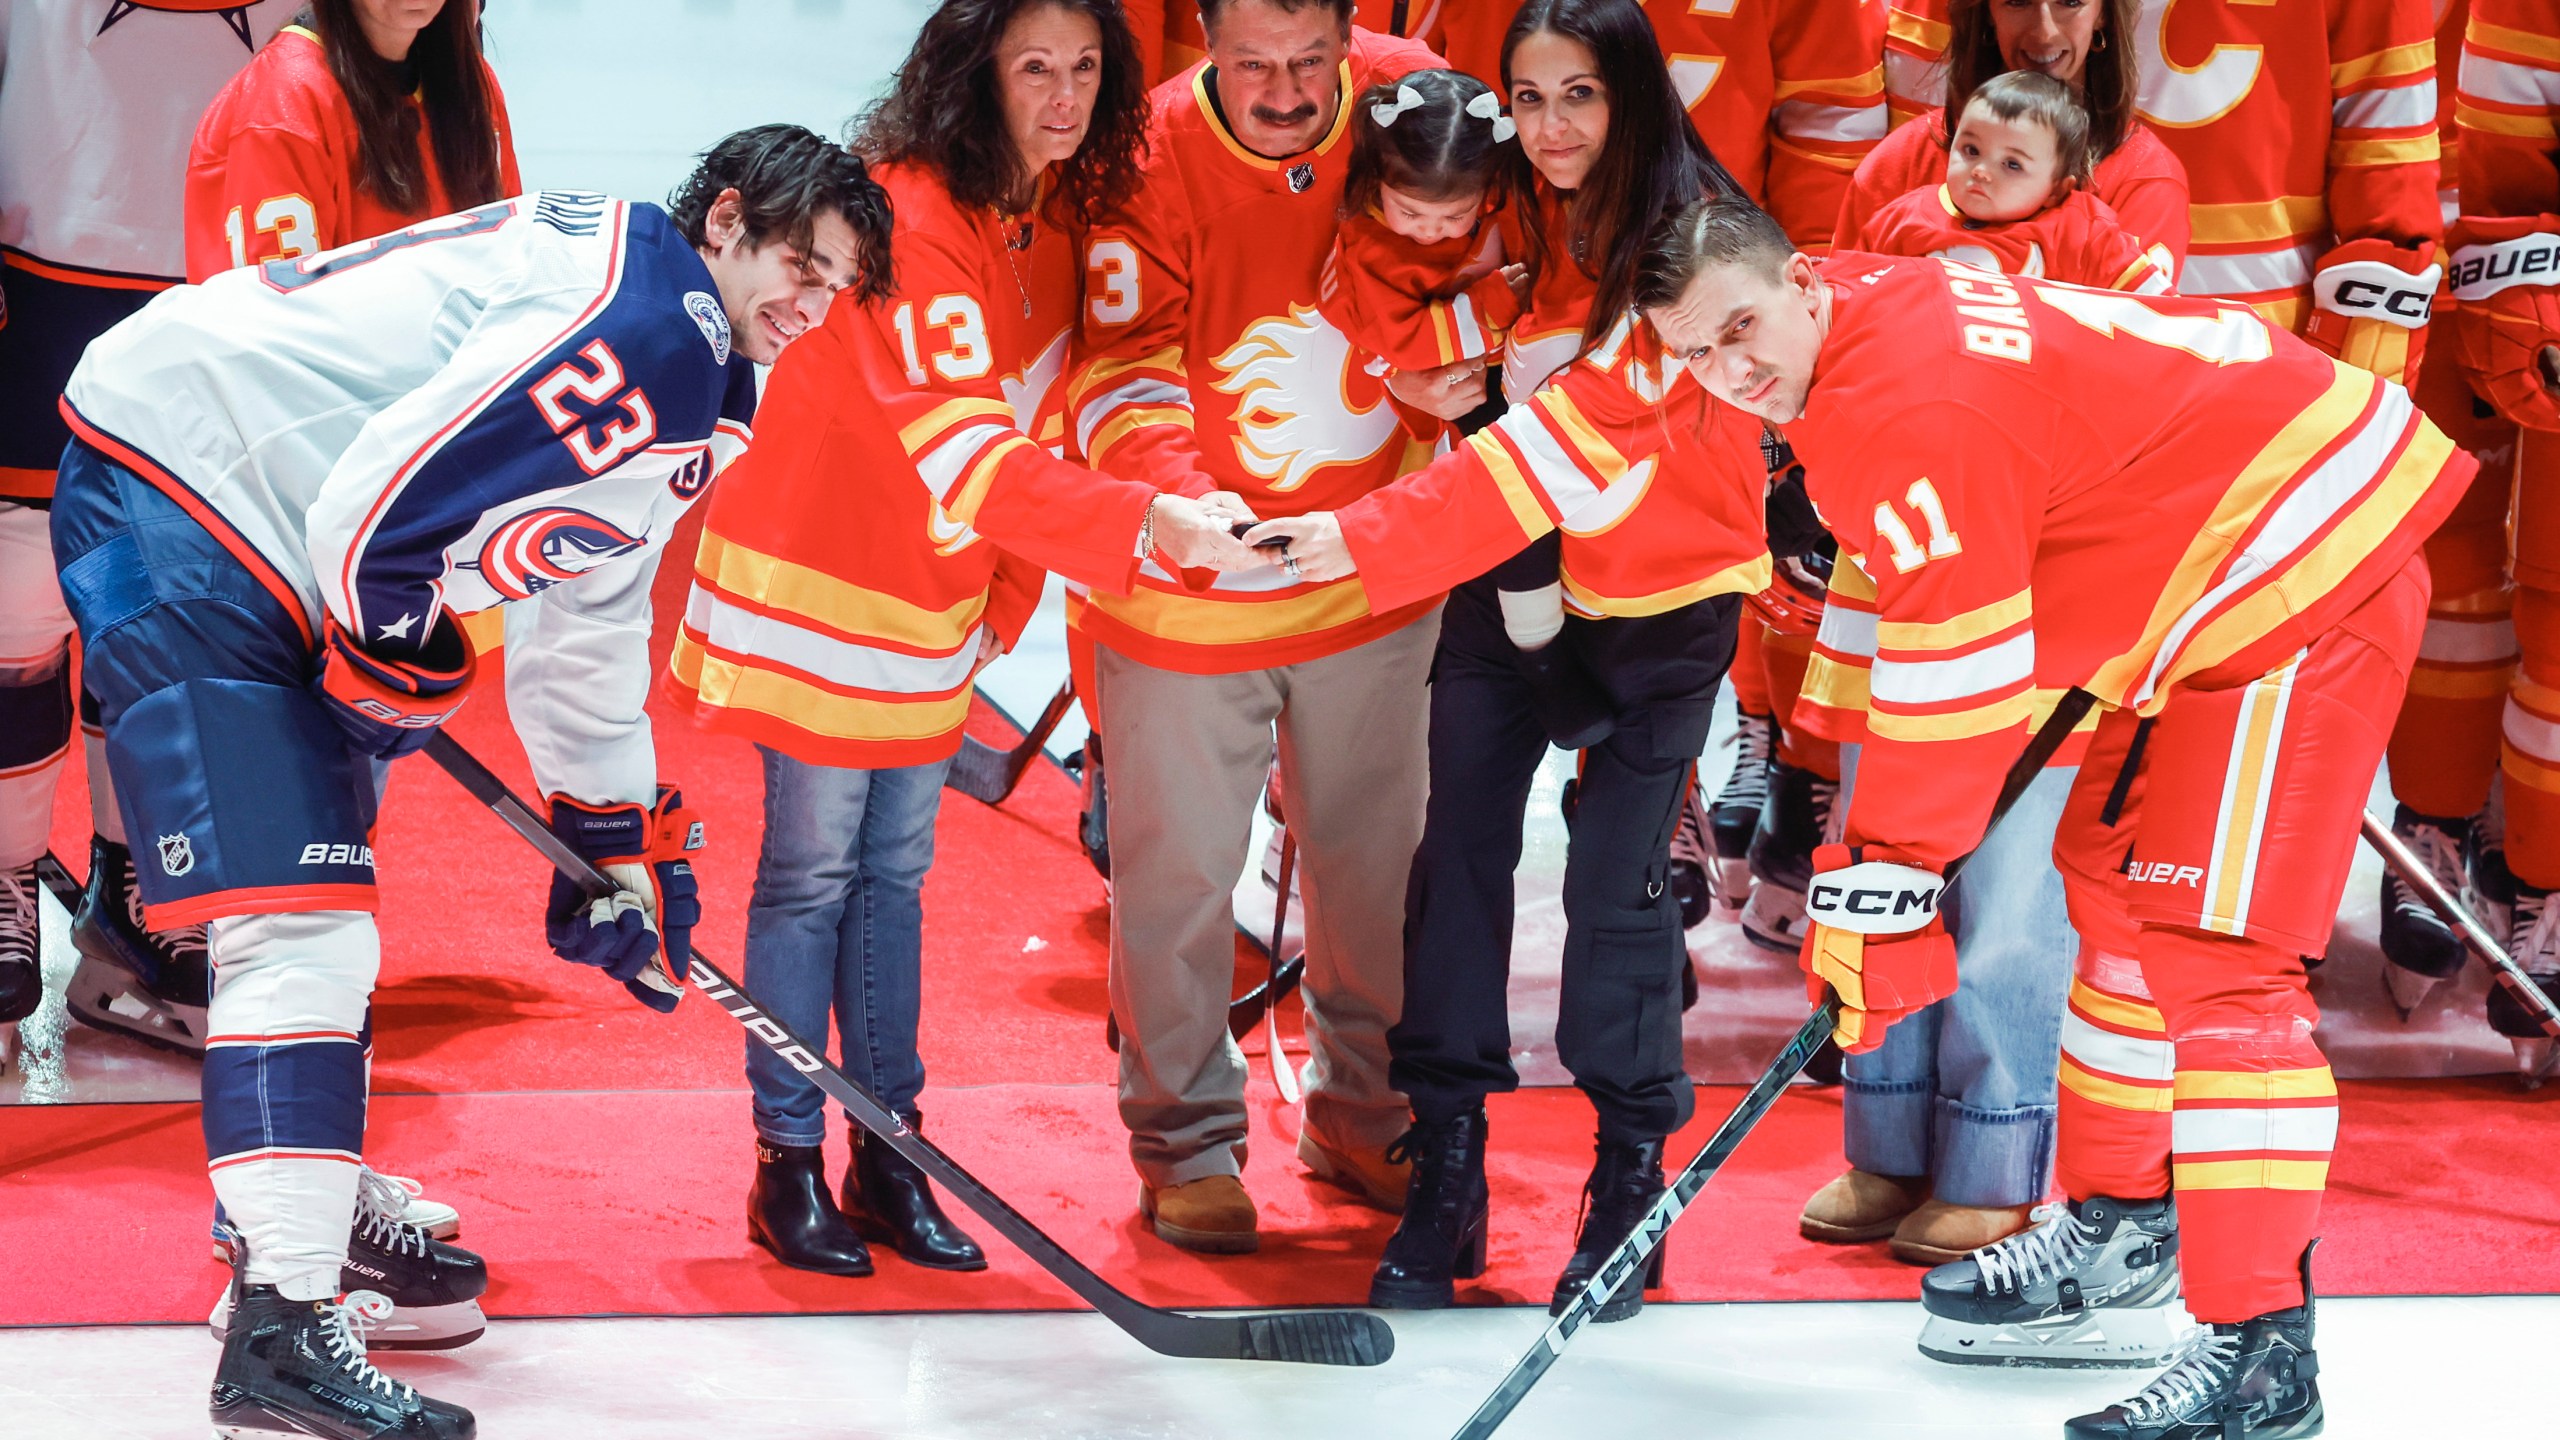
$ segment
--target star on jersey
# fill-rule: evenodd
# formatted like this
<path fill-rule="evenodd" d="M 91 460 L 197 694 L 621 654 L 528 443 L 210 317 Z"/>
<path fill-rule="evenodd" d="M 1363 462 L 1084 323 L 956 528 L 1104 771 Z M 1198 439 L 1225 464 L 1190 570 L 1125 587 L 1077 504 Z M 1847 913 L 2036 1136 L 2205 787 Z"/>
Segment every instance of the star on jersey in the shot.
<path fill-rule="evenodd" d="M 418 617 L 413 612 L 402 616 L 395 622 L 385 624 L 379 627 L 377 640 L 406 640 Z"/>
<path fill-rule="evenodd" d="M 254 53 L 256 47 L 246 12 L 262 0 L 155 0 L 113 0 L 97 32 L 101 36 L 137 10 L 156 11 L 166 13 L 218 13 L 244 45 Z"/>

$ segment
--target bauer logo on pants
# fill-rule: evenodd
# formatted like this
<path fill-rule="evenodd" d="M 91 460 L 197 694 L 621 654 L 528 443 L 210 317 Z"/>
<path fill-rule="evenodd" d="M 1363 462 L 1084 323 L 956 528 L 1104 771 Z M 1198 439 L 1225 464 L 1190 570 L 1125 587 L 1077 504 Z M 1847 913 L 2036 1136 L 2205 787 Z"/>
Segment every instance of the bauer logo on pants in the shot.
<path fill-rule="evenodd" d="M 195 864 L 195 855 L 190 837 L 183 833 L 163 836 L 158 837 L 157 846 L 163 871 L 172 878 L 182 877 L 191 872 Z"/>

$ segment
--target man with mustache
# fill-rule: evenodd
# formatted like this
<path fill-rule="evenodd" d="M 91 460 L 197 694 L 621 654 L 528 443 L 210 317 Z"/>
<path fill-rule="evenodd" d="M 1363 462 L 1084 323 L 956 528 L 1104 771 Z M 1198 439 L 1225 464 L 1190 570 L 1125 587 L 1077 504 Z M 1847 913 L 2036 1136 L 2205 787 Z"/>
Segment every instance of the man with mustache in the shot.
<path fill-rule="evenodd" d="M 1385 1209 L 1401 1205 L 1406 1179 L 1385 1151 L 1404 1125 L 1404 1103 L 1387 1085 L 1384 1032 L 1399 1014 L 1404 877 L 1423 822 L 1425 675 L 1437 634 L 1433 599 L 1374 613 L 1356 579 L 1318 584 L 1291 564 L 1201 580 L 1148 563 L 1128 596 L 1094 596 L 1081 625 L 1096 643 L 1103 749 L 1109 756 L 1114 927 L 1109 996 L 1121 1030 L 1121 1110 L 1143 1186 L 1139 1207 L 1161 1237 L 1185 1248 L 1225 1254 L 1256 1248 L 1256 1209 L 1238 1179 L 1246 1154 L 1245 1061 L 1225 1028 L 1234 958 L 1231 900 L 1278 732 L 1303 880 L 1309 1068 L 1302 1158 L 1312 1170 Z M 1350 151 L 1347 105 L 1369 86 L 1439 62 L 1424 46 L 1355 28 L 1352 0 L 1203 0 L 1208 59 L 1156 90 L 1145 179 L 1126 213 L 1090 238 L 1081 342 L 1068 402 L 1074 441 L 1095 469 L 1192 497 L 1235 491 L 1261 517 L 1341 507 L 1427 458 L 1427 447 L 1399 424 L 1387 392 L 1413 393 L 1437 416 L 1461 416 L 1483 399 L 1480 370 L 1372 377 L 1315 307 Z"/>

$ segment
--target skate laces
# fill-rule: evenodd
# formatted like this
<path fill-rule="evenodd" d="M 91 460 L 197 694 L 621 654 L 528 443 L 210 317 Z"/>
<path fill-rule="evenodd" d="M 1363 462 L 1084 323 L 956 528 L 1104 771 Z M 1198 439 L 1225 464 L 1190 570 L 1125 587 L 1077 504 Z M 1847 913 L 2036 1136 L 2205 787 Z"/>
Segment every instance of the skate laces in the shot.
<path fill-rule="evenodd" d="M 31 865 L 17 870 L 0 872 L 0 959 L 33 964 L 37 958 L 40 918 L 34 870 Z"/>
<path fill-rule="evenodd" d="M 388 1297 L 372 1290 L 349 1291 L 340 1301 L 321 1303 L 322 1325 L 330 1356 L 342 1369 L 347 1380 L 398 1402 L 406 1402 L 415 1396 L 413 1389 L 378 1370 L 367 1358 L 366 1333 L 391 1318 L 395 1306 Z"/>
<path fill-rule="evenodd" d="M 2428 873 L 2450 895 L 2460 895 L 2466 882 L 2466 863 L 2462 838 L 2433 824 L 2421 822 L 2410 826 L 2400 837 L 2415 853 Z M 2434 913 L 2415 889 L 2392 875 L 2401 908 Z"/>
<path fill-rule="evenodd" d="M 1735 736 L 1735 757 L 1732 769 L 1717 800 L 1720 805 L 1765 804 L 1768 787 L 1768 770 L 1773 751 L 1774 726 L 1769 718 L 1743 713 Z"/>
<path fill-rule="evenodd" d="M 423 1189 L 407 1177 L 388 1176 L 359 1165 L 356 1220 L 367 1241 L 399 1255 L 425 1256 L 430 1238 L 424 1229 L 405 1221 L 408 1200 Z"/>
<path fill-rule="evenodd" d="M 2511 958 L 2531 971 L 2547 969 L 2552 958 L 2560 955 L 2560 906 L 2551 905 L 2549 895 L 2520 892 L 2514 902 L 2512 934 L 2520 933 L 2522 938 L 2510 944 Z"/>
<path fill-rule="evenodd" d="M 128 849 L 119 864 L 123 903 L 130 926 L 134 932 L 157 941 L 170 956 L 176 957 L 192 952 L 200 957 L 207 949 L 207 925 L 203 922 L 154 930 L 147 922 L 135 863 Z"/>
<path fill-rule="evenodd" d="M 2153 1426 L 2198 1415 L 2208 1407 L 2226 1381 L 2238 1351 L 2238 1336 L 2207 1329 L 2189 1337 L 2168 1368 L 2122 1405 L 2136 1425 Z"/>
<path fill-rule="evenodd" d="M 2039 1205 L 2030 1211 L 2031 1229 L 1975 1252 L 1973 1257 L 1988 1292 L 2025 1294 L 2028 1288 L 2042 1279 L 2059 1279 L 2096 1238 L 2096 1231 L 2072 1213 L 2065 1203 Z"/>

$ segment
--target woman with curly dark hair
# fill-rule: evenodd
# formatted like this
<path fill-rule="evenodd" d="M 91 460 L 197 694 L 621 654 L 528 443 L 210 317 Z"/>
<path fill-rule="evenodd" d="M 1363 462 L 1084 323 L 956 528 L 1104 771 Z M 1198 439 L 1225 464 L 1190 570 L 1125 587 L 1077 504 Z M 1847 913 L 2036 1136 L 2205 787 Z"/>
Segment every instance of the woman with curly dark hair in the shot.
<path fill-rule="evenodd" d="M 1072 468 L 1050 454 L 1064 439 L 1062 368 L 1080 304 L 1080 231 L 1133 189 L 1145 115 L 1136 46 L 1117 0 L 948 0 L 928 19 L 889 96 L 857 124 L 855 143 L 895 206 L 889 292 L 834 311 L 777 366 L 762 403 L 755 446 L 721 481 L 709 502 L 691 601 L 670 662 L 673 688 L 703 726 L 754 740 L 766 775 L 766 828 L 747 923 L 746 980 L 764 1005 L 803 1034 L 822 1034 L 833 1012 L 846 1069 L 918 1126 L 921 885 L 931 861 L 938 802 L 979 670 L 1018 637 L 1037 603 L 1045 565 L 1125 589 L 1144 542 L 1186 565 L 1254 563 L 1209 505 Z M 913 1264 L 956 1271 L 985 1268 L 982 1251 L 942 1213 L 921 1171 L 858 1133 L 839 1208 L 822 1177 L 823 1096 L 760 1044 L 746 1052 L 759 1157 L 749 1204 L 749 1237 L 789 1266 L 848 1276 L 871 1272 L 865 1239 L 887 1243 Z M 1021 506 L 1030 490 L 1059 498 Z"/>

